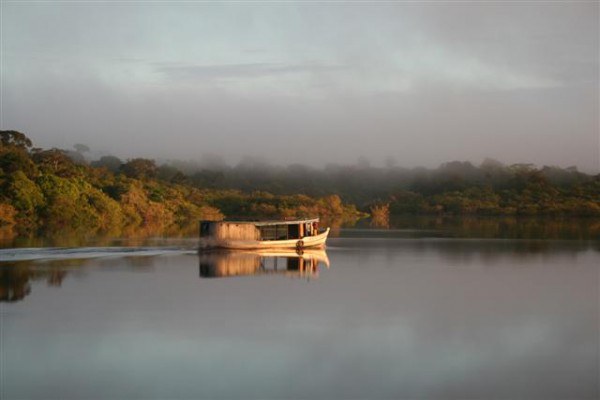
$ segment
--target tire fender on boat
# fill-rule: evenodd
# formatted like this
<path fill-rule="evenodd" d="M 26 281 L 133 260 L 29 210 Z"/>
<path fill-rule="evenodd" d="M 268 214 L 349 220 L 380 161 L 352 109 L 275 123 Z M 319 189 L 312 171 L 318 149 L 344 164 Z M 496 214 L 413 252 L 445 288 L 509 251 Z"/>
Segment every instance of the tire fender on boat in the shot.
<path fill-rule="evenodd" d="M 296 248 L 298 249 L 302 249 L 304 248 L 304 244 L 303 240 L 298 240 L 296 244 Z"/>

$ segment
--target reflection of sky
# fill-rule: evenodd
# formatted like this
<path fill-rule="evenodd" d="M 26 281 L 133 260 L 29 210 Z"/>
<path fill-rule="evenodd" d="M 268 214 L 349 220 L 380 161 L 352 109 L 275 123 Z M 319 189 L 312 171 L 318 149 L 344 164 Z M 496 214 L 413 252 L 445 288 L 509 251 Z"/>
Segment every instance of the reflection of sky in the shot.
<path fill-rule="evenodd" d="M 378 247 L 344 248 L 345 240 L 337 240 L 328 252 L 332 268 L 322 272 L 318 282 L 267 276 L 209 280 L 199 279 L 196 256 L 158 257 L 147 274 L 121 268 L 88 267 L 86 276 L 65 280 L 59 289 L 36 283 L 24 302 L 2 306 L 6 397 L 76 397 L 92 395 L 105 398 L 158 397 L 263 398 L 267 397 L 384 398 L 432 397 L 437 398 L 595 398 L 598 394 L 598 252 L 587 251 L 554 253 L 552 257 L 541 255 L 524 258 L 508 253 L 488 264 L 479 257 L 450 257 L 451 251 L 385 242 Z"/>

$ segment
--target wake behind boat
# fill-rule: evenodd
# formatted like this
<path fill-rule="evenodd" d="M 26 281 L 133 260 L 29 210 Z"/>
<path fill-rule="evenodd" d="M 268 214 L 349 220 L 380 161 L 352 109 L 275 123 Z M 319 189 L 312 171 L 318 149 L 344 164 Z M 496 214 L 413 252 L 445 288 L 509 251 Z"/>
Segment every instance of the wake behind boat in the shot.
<path fill-rule="evenodd" d="M 320 230 L 318 226 L 319 218 L 291 220 L 249 221 L 200 221 L 200 249 L 220 248 L 233 249 L 296 249 L 324 247 L 330 229 Z"/>

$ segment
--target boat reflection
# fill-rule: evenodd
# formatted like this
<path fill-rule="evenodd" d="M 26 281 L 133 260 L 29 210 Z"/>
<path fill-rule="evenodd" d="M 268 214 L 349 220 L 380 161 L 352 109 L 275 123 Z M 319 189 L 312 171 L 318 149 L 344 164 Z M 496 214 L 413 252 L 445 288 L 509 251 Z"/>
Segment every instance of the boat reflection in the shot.
<path fill-rule="evenodd" d="M 307 249 L 303 251 L 287 250 L 218 250 L 207 252 L 200 252 L 199 257 L 199 274 L 201 278 L 214 278 L 257 275 L 278 274 L 294 277 L 311 278 L 317 278 L 319 274 L 319 264 L 324 264 L 328 269 L 330 264 L 326 251 L 322 249 Z"/>

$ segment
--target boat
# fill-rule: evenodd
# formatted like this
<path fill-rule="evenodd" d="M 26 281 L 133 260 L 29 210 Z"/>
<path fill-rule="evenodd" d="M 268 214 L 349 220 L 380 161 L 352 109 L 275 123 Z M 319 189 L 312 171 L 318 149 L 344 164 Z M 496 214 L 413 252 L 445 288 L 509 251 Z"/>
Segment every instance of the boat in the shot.
<path fill-rule="evenodd" d="M 317 248 L 324 247 L 329 233 L 329 228 L 319 230 L 319 217 L 310 219 L 286 220 L 255 220 L 251 221 L 235 220 L 213 221 L 201 221 L 199 230 L 200 238 L 200 249 L 212 249 L 216 248 L 246 250 L 255 249 L 292 249 Z"/>

